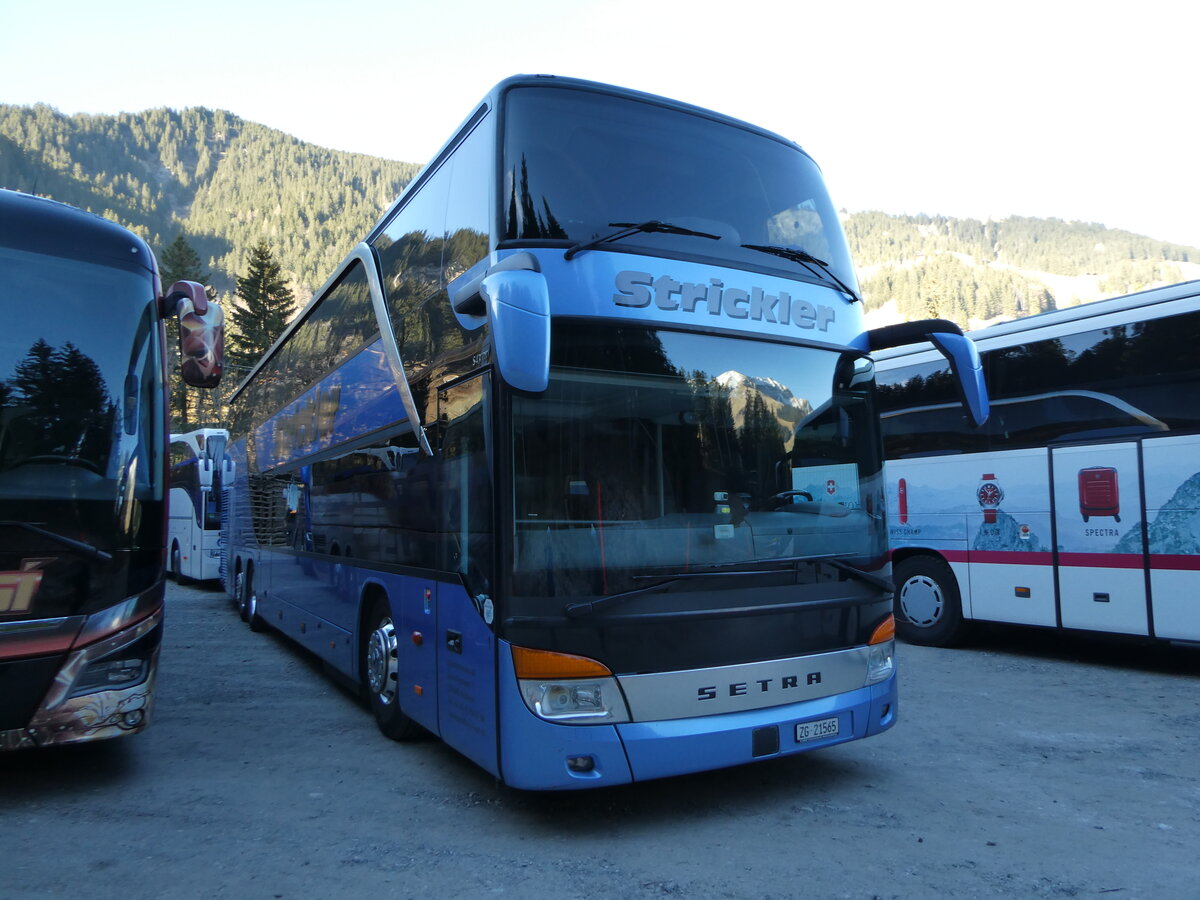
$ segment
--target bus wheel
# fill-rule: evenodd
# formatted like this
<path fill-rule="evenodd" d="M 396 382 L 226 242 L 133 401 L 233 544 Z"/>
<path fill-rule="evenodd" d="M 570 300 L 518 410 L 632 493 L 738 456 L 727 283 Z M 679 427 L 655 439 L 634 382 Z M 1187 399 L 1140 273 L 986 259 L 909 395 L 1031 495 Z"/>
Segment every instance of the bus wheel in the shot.
<path fill-rule="evenodd" d="M 260 617 L 257 611 L 257 594 L 253 584 L 253 571 L 247 567 L 247 570 L 238 574 L 239 592 L 239 610 L 241 617 L 248 625 L 251 631 L 258 633 L 266 629 L 266 621 Z"/>
<path fill-rule="evenodd" d="M 966 636 L 967 624 L 963 617 L 959 589 L 954 574 L 945 562 L 935 557 L 921 555 L 909 557 L 896 564 L 893 571 L 893 580 L 896 586 L 894 609 L 898 636 L 909 643 L 934 646 L 954 646 Z"/>
<path fill-rule="evenodd" d="M 240 618 L 245 621 L 244 593 L 245 587 L 245 574 L 243 570 L 239 569 L 236 573 L 234 580 L 234 601 L 238 608 Z"/>
<path fill-rule="evenodd" d="M 177 583 L 181 585 L 189 583 L 190 579 L 185 578 L 181 571 L 181 555 L 178 543 L 173 543 L 171 552 L 170 563 L 171 574 Z"/>
<path fill-rule="evenodd" d="M 424 730 L 400 709 L 398 671 L 399 667 L 398 640 L 390 609 L 385 598 L 376 595 L 370 602 L 365 636 L 361 643 L 361 657 L 360 664 L 364 689 L 372 712 L 381 732 L 395 741 L 413 740 Z"/>

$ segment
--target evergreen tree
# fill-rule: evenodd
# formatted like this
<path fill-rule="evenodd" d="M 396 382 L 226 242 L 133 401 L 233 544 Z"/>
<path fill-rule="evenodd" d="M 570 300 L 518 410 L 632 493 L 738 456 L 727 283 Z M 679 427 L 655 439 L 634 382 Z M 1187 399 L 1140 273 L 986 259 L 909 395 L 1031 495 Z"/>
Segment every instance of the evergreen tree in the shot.
<path fill-rule="evenodd" d="M 247 275 L 237 277 L 236 300 L 228 315 L 231 328 L 229 358 L 234 365 L 249 368 L 272 346 L 284 330 L 294 308 L 294 295 L 283 279 L 280 265 L 276 262 L 268 245 L 263 240 L 251 249 Z"/>

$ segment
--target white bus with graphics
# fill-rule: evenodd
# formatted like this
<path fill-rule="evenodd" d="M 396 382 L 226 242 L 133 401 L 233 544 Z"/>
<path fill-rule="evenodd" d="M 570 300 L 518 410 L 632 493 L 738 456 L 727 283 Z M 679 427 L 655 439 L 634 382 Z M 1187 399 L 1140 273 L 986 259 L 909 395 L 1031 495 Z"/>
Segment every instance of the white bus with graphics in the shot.
<path fill-rule="evenodd" d="M 204 428 L 170 436 L 170 475 L 168 557 L 169 572 L 178 580 L 214 580 L 220 577 L 220 530 L 221 464 L 229 431 L 216 428 Z"/>
<path fill-rule="evenodd" d="M 991 405 L 990 421 L 978 429 L 966 424 L 945 359 L 927 344 L 882 351 L 876 357 L 885 446 L 889 525 L 898 634 L 913 643 L 951 645 L 962 638 L 971 619 L 1143 636 L 1174 641 L 1200 641 L 1200 281 L 1192 281 L 1007 322 L 970 333 L 981 354 Z"/>

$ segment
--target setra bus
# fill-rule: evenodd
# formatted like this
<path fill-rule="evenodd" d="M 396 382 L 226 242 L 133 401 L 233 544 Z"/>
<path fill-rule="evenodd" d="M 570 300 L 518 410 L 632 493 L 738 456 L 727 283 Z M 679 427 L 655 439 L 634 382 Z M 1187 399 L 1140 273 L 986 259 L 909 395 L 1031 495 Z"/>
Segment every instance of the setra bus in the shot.
<path fill-rule="evenodd" d="M 529 789 L 587 788 L 736 765 L 874 735 L 896 722 L 897 700 L 879 436 L 868 335 L 843 232 L 817 166 L 796 144 L 761 129 L 696 107 L 615 87 L 548 76 L 517 76 L 498 85 L 357 246 L 232 397 L 226 585 L 251 627 L 279 629 L 363 690 L 382 732 L 397 740 L 431 732 L 511 786 Z M 958 334 L 934 335 L 954 360 L 974 415 L 986 415 L 972 345 Z M 925 339 L 936 322 L 887 339 Z"/>
<path fill-rule="evenodd" d="M 222 490 L 221 471 L 228 431 L 220 428 L 201 428 L 189 432 L 171 434 L 169 448 L 170 464 L 169 523 L 167 540 L 168 552 L 168 571 L 179 581 L 191 580 L 200 581 L 214 580 L 219 577 L 220 503 Z"/>
<path fill-rule="evenodd" d="M 0 189 L 0 307 L 5 325 L 0 338 L 0 751 L 110 738 L 142 731 L 150 719 L 163 616 L 167 465 L 165 317 L 179 316 L 183 376 L 189 384 L 212 388 L 221 376 L 222 314 L 197 283 L 179 282 L 162 294 L 154 256 L 141 239 L 115 223 L 53 201 Z"/>
<path fill-rule="evenodd" d="M 882 352 L 875 357 L 885 446 L 898 633 L 913 642 L 948 646 L 962 639 L 972 619 L 1200 642 L 1200 358 L 1200 281 L 1193 281 L 1022 318 L 970 333 L 982 356 L 992 415 L 984 428 L 971 427 L 957 411 L 952 376 L 928 344 Z"/>

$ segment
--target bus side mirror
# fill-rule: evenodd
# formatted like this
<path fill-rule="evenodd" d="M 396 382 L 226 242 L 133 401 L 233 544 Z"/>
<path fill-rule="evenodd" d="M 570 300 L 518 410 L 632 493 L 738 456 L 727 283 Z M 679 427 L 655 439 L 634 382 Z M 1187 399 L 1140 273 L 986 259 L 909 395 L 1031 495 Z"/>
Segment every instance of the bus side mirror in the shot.
<path fill-rule="evenodd" d="M 214 477 L 214 465 L 213 460 L 206 458 L 202 458 L 198 460 L 198 476 L 201 489 L 207 491 L 212 489 Z"/>
<path fill-rule="evenodd" d="M 986 422 L 990 413 L 990 406 L 980 357 L 975 343 L 967 336 L 938 332 L 929 333 L 929 340 L 948 361 L 957 380 L 961 398 L 969 419 L 974 427 L 978 428 Z"/>
<path fill-rule="evenodd" d="M 494 272 L 485 276 L 480 285 L 480 293 L 486 305 L 490 321 L 497 368 L 502 378 L 515 389 L 541 393 L 548 387 L 550 344 L 550 307 L 548 286 L 541 272 L 523 269 Z"/>
<path fill-rule="evenodd" d="M 205 388 L 215 387 L 220 381 L 223 370 L 224 316 L 221 306 L 208 300 L 204 287 L 196 282 L 178 281 L 163 294 L 162 307 L 164 315 L 175 315 L 179 322 L 179 341 L 182 378 L 188 385 Z"/>
<path fill-rule="evenodd" d="M 869 349 L 873 351 L 928 341 L 947 359 L 955 377 L 963 407 L 974 428 L 981 427 L 990 415 L 990 406 L 980 358 L 977 347 L 971 339 L 963 335 L 961 329 L 951 321 L 940 319 L 929 319 L 882 327 L 868 332 Z"/>

